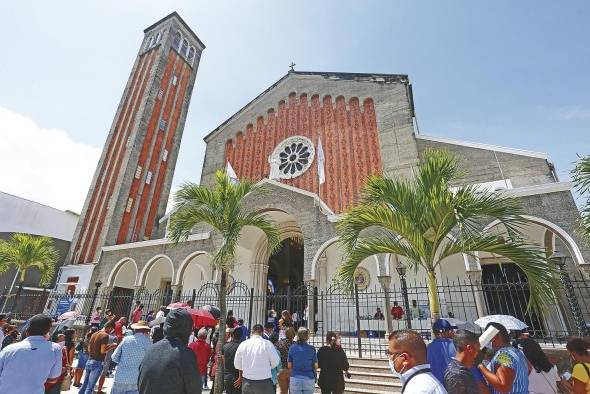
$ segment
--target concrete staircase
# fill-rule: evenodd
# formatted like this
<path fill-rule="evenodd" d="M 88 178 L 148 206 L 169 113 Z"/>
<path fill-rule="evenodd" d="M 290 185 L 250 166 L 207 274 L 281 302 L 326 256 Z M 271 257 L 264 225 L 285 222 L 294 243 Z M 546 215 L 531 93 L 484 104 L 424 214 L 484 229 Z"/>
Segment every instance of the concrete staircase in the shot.
<path fill-rule="evenodd" d="M 345 393 L 372 394 L 382 394 L 397 393 L 401 392 L 401 384 L 390 371 L 388 363 L 386 359 L 348 357 L 350 367 L 349 371 L 352 375 L 350 379 L 345 379 Z M 320 389 L 316 387 L 316 393 L 320 393 Z"/>

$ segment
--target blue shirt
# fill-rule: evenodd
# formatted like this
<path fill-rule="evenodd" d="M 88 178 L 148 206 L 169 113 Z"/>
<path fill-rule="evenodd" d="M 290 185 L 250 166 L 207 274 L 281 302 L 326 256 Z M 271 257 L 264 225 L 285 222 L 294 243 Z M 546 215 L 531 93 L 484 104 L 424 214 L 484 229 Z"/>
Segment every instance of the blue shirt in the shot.
<path fill-rule="evenodd" d="M 511 394 L 528 394 L 528 385 L 529 381 L 527 360 L 522 352 L 518 349 L 508 346 L 498 350 L 490 362 L 491 371 L 495 373 L 499 366 L 503 366 L 515 370 L 515 378 L 511 390 L 506 393 Z M 498 394 L 500 393 L 491 387 L 492 393 Z"/>
<path fill-rule="evenodd" d="M 43 394 L 45 391 L 44 384 L 46 380 L 56 378 L 61 375 L 62 363 L 62 351 L 60 345 L 50 342 L 42 336 L 31 336 L 19 342 L 12 344 L 4 349 L 0 353 L 0 393 L 23 394 Z"/>
<path fill-rule="evenodd" d="M 313 366 L 317 361 L 317 355 L 314 347 L 306 343 L 300 344 L 294 343 L 289 349 L 287 360 L 288 362 L 292 363 L 291 377 L 314 379 L 315 377 L 315 371 Z"/>
<path fill-rule="evenodd" d="M 113 382 L 120 383 L 137 385 L 139 373 L 139 367 L 143 359 L 145 354 L 152 343 L 148 335 L 137 333 L 133 335 L 124 337 L 113 353 L 111 359 L 118 364 L 116 370 Z"/>
<path fill-rule="evenodd" d="M 455 347 L 451 339 L 445 338 L 436 338 L 427 346 L 427 359 L 432 371 L 432 374 L 436 377 L 438 381 L 444 384 L 444 374 L 447 367 L 456 353 Z"/>

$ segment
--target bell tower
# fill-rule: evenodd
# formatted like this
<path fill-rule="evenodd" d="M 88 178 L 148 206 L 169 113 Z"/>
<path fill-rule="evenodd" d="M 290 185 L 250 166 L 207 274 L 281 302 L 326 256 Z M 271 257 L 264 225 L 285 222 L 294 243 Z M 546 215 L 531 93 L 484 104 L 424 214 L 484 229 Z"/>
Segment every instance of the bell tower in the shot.
<path fill-rule="evenodd" d="M 187 113 L 202 51 L 206 48 L 196 35 L 177 13 L 173 12 L 144 30 L 144 37 L 116 113 L 90 187 L 66 262 L 70 264 L 90 263 L 98 261 L 101 247 L 151 239 L 156 232 L 157 220 L 163 216 L 167 203 Z"/>

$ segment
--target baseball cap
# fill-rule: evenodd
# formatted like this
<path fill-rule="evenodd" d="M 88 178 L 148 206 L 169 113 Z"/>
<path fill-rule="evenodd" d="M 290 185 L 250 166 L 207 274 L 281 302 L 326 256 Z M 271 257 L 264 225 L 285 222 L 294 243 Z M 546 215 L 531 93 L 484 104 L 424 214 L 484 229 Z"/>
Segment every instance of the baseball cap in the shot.
<path fill-rule="evenodd" d="M 442 319 L 439 319 L 434 322 L 433 327 L 433 331 L 441 332 L 442 331 L 449 331 L 453 329 L 452 325 L 446 320 Z"/>

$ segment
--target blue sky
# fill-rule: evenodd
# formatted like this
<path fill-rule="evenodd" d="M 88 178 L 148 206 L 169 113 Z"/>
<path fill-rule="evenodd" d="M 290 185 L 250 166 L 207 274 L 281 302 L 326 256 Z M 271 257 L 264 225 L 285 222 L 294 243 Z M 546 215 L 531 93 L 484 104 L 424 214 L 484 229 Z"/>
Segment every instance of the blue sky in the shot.
<path fill-rule="evenodd" d="M 98 158 L 142 38 L 144 28 L 176 9 L 207 46 L 203 55 L 183 137 L 174 183 L 199 179 L 204 151 L 202 137 L 284 74 L 293 60 L 297 70 L 397 73 L 410 75 L 421 132 L 426 134 L 548 152 L 562 178 L 566 179 L 577 154 L 590 154 L 590 51 L 587 43 L 590 36 L 590 2 L 508 1 L 479 2 L 467 1 L 211 1 L 136 1 L 57 2 L 7 1 L 0 4 L 2 47 L 0 70 L 0 189 L 64 209 L 80 210 Z"/>

